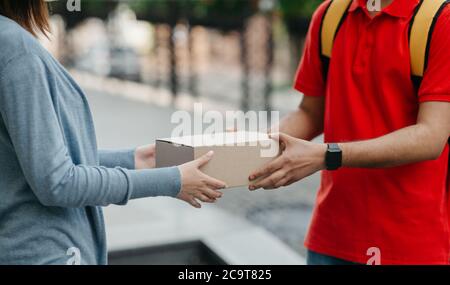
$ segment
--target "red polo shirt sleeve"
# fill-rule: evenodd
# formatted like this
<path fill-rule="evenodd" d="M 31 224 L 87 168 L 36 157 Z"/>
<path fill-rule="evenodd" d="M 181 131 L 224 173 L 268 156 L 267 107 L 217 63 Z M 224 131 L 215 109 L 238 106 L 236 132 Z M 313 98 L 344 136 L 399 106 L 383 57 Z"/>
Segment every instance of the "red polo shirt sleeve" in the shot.
<path fill-rule="evenodd" d="M 428 60 L 428 64 L 419 92 L 419 102 L 436 101 L 450 102 L 450 4 L 443 11 L 437 21 L 431 40 Z"/>
<path fill-rule="evenodd" d="M 321 4 L 321 6 L 317 9 L 312 18 L 305 44 L 304 51 L 296 76 L 294 86 L 295 89 L 303 93 L 307 96 L 324 96 L 325 92 L 325 86 L 322 63 L 320 53 L 320 45 L 319 38 L 322 19 L 330 1 L 328 0 Z"/>

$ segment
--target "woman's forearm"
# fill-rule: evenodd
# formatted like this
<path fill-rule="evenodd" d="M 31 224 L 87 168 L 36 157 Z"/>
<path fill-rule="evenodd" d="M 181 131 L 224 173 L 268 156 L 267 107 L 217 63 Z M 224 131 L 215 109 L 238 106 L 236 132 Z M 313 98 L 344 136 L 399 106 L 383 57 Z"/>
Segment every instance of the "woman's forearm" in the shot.
<path fill-rule="evenodd" d="M 98 151 L 99 160 L 99 164 L 102 166 L 112 168 L 116 167 L 120 167 L 132 170 L 135 169 L 135 148 L 131 149 L 111 150 L 102 149 Z"/>
<path fill-rule="evenodd" d="M 52 206 L 72 208 L 76 208 L 88 206 L 106 206 L 110 204 L 117 204 L 121 205 L 126 204 L 129 200 L 150 197 L 164 196 L 173 197 L 177 196 L 181 187 L 181 180 L 178 168 L 169 168 L 150 170 L 129 170 L 117 168 L 113 169 L 102 167 L 76 166 L 71 166 L 61 180 L 41 180 L 41 183 L 33 185 L 33 189 L 37 197 L 41 203 L 47 206 Z"/>

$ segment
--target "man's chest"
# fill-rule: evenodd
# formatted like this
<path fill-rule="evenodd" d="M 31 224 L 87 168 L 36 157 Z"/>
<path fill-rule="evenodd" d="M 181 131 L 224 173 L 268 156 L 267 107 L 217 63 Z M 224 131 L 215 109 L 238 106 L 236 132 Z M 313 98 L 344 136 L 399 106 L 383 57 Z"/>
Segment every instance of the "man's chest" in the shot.
<path fill-rule="evenodd" d="M 333 56 L 330 65 L 331 72 L 337 74 L 341 74 L 346 71 L 351 73 L 352 77 L 359 78 L 357 77 L 376 80 L 386 76 L 394 78 L 398 83 L 411 84 L 411 67 L 409 45 L 409 23 L 408 19 L 398 18 L 394 18 L 387 15 L 370 20 L 358 14 L 352 15 L 346 18 L 336 37 L 333 49 Z M 369 84 L 375 83 L 370 81 Z"/>

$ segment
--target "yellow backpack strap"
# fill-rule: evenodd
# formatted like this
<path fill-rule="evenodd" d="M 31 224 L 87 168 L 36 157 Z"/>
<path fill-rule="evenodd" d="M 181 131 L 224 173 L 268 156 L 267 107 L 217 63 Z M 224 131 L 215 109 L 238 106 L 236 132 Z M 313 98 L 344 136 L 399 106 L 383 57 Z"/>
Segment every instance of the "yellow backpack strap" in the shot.
<path fill-rule="evenodd" d="M 442 10 L 449 2 L 445 0 L 421 0 L 417 7 L 415 14 L 411 22 L 410 31 L 410 43 L 411 71 L 413 79 L 416 85 L 419 84 L 425 72 L 427 65 L 428 54 L 433 30 L 435 24 Z"/>
<path fill-rule="evenodd" d="M 349 7 L 353 0 L 331 0 L 331 1 L 323 17 L 320 37 L 321 41 L 321 46 L 320 44 L 321 51 L 321 55 L 329 59 L 331 56 L 334 40 L 338 31 L 340 26 L 345 18 Z"/>

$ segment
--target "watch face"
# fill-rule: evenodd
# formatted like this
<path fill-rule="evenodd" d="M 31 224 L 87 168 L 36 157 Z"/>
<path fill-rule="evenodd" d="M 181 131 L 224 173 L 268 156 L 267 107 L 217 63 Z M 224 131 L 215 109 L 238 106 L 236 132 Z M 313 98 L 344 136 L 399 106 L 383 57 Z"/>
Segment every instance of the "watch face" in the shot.
<path fill-rule="evenodd" d="M 326 154 L 326 162 L 327 170 L 336 170 L 340 168 L 342 164 L 342 151 L 339 146 L 338 144 L 329 144 L 328 146 L 328 150 Z"/>
<path fill-rule="evenodd" d="M 331 145 L 330 145 L 328 149 L 329 152 L 336 153 L 341 152 L 341 150 L 338 145 L 333 145 L 335 144 Z"/>

